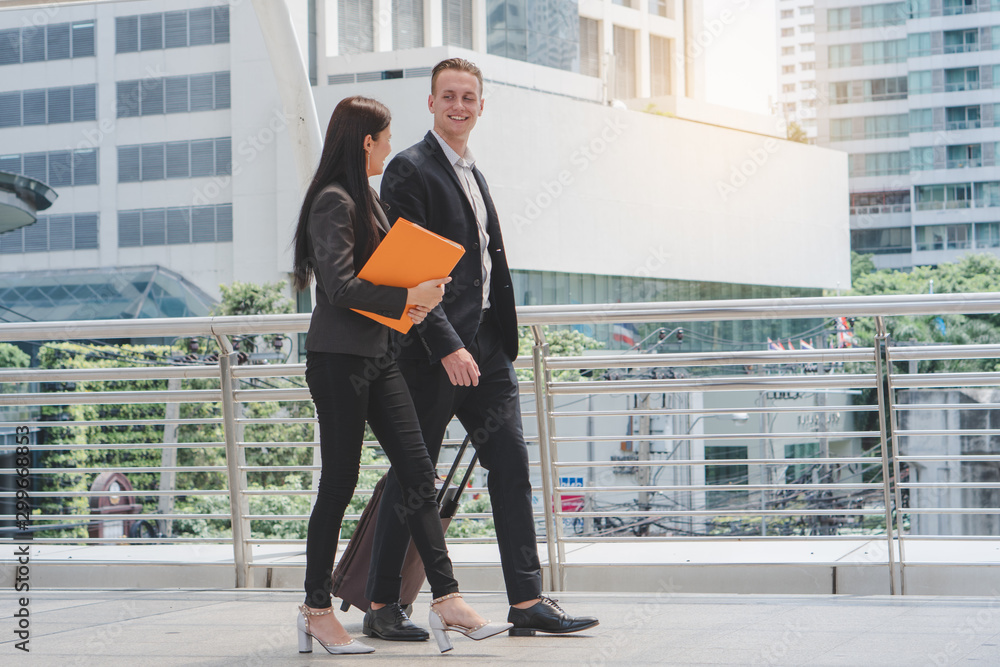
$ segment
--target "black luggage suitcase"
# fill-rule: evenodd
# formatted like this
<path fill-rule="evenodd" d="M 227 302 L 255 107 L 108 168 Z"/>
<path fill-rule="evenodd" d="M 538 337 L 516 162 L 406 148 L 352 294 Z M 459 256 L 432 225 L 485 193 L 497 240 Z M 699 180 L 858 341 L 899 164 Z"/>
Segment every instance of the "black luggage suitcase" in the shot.
<path fill-rule="evenodd" d="M 367 598 L 366 591 L 377 514 L 386 480 L 384 475 L 375 486 L 373 493 L 360 518 L 357 527 L 333 573 L 333 595 L 342 599 L 341 609 L 346 612 L 352 605 L 363 611 L 367 611 L 370 602 Z M 437 496 L 443 530 L 446 532 L 458 508 L 461 495 L 469 480 L 476 464 L 478 454 L 474 453 L 460 484 L 452 488 L 450 484 L 471 439 L 466 436 Z M 402 567 L 401 606 L 412 605 L 425 579 L 422 562 L 411 539 Z"/>

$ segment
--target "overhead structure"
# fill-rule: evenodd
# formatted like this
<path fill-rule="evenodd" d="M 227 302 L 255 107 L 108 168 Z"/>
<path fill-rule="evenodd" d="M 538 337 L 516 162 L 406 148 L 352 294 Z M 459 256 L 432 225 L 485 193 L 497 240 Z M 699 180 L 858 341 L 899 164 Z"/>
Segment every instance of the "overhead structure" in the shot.
<path fill-rule="evenodd" d="M 50 207 L 58 196 L 56 192 L 40 181 L 21 175 L 0 171 L 0 233 L 11 231 L 34 223 L 37 219 L 37 213 Z"/>

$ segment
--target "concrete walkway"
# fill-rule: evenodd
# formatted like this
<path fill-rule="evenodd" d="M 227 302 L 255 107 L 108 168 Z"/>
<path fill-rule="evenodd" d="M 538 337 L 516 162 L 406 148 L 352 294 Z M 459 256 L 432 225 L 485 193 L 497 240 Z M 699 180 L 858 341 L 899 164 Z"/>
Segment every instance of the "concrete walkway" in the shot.
<path fill-rule="evenodd" d="M 19 597 L 9 587 L 0 594 L 0 665 L 125 665 L 143 667 L 183 665 L 309 665 L 317 664 L 426 665 L 456 664 L 589 666 L 614 665 L 818 665 L 864 666 L 1000 665 L 1000 600 L 994 597 L 898 597 L 722 595 L 677 594 L 667 590 L 636 595 L 566 593 L 559 602 L 573 613 L 598 615 L 602 625 L 578 636 L 501 637 L 479 642 L 454 636 L 455 651 L 441 656 L 433 643 L 394 643 L 372 640 L 378 651 L 368 656 L 335 656 L 297 653 L 294 619 L 300 593 L 269 590 L 221 591 L 181 590 L 145 591 L 83 590 L 33 590 L 29 592 L 30 654 L 15 649 L 15 618 Z M 505 597 L 495 592 L 466 595 L 481 613 L 495 619 L 506 618 Z M 341 616 L 350 632 L 360 638 L 362 614 L 354 610 Z M 418 599 L 414 616 L 426 628 L 427 596 Z"/>

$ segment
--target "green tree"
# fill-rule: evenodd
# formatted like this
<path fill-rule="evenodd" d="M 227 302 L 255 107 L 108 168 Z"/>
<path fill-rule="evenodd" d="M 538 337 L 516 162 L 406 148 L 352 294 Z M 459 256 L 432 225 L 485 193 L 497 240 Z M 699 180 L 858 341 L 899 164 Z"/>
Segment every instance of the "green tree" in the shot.
<path fill-rule="evenodd" d="M 603 343 L 579 331 L 567 329 L 555 329 L 545 326 L 543 332 L 549 348 L 549 354 L 553 356 L 580 356 L 587 350 L 600 349 L 604 347 Z M 524 356 L 531 359 L 534 342 L 534 338 L 529 327 L 519 327 L 519 356 Z M 580 370 L 568 369 L 552 372 L 553 380 L 560 381 L 577 381 L 583 379 Z M 516 373 L 519 380 L 526 381 L 533 381 L 533 369 L 518 369 Z"/>
<path fill-rule="evenodd" d="M 908 272 L 886 269 L 860 274 L 856 277 L 851 294 L 858 295 L 949 293 L 1000 292 L 1000 259 L 990 254 L 969 254 L 954 263 L 917 267 Z M 966 315 L 942 313 L 928 315 L 891 317 L 886 319 L 887 330 L 896 343 L 928 343 L 977 344 L 1000 343 L 1000 314 L 982 314 Z M 1000 366 L 997 360 L 984 359 L 980 360 L 940 360 L 919 362 L 920 372 L 997 370 Z M 872 345 L 874 340 L 874 322 L 872 318 L 859 318 L 854 325 L 854 333 L 864 345 Z"/>
<path fill-rule="evenodd" d="M 861 254 L 851 251 L 851 270 L 852 286 L 857 285 L 862 276 L 875 272 L 875 267 L 872 255 L 866 254 Z"/>
<path fill-rule="evenodd" d="M 808 143 L 808 138 L 804 129 L 796 122 L 793 121 L 788 123 L 786 134 L 788 140 L 801 143 Z"/>
<path fill-rule="evenodd" d="M 284 293 L 285 281 L 270 283 L 259 284 L 234 281 L 231 286 L 223 284 L 219 285 L 222 298 L 219 304 L 214 310 L 214 314 L 223 316 L 234 315 L 285 314 L 294 312 L 291 300 Z"/>
<path fill-rule="evenodd" d="M 14 345 L 6 343 L 0 343 L 0 368 L 24 368 L 28 366 L 30 362 L 30 356 Z"/>

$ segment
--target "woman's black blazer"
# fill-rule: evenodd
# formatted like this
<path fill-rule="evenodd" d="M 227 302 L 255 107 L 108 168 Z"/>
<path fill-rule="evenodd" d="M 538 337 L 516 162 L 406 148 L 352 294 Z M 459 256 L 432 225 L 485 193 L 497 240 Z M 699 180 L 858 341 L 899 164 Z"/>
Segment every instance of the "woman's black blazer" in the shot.
<path fill-rule="evenodd" d="M 367 252 L 367 232 L 355 233 L 356 204 L 342 186 L 335 183 L 323 189 L 314 200 L 308 219 L 309 256 L 313 262 L 316 285 L 316 305 L 313 311 L 305 346 L 310 351 L 345 353 L 368 357 L 383 356 L 388 350 L 389 328 L 349 309 L 356 308 L 393 318 L 401 318 L 406 307 L 407 289 L 399 287 L 379 286 L 358 278 L 357 273 L 371 254 Z M 373 208 L 380 230 L 380 239 L 389 231 L 389 224 L 380 203 Z M 373 201 L 379 202 L 375 192 L 371 190 Z"/>

